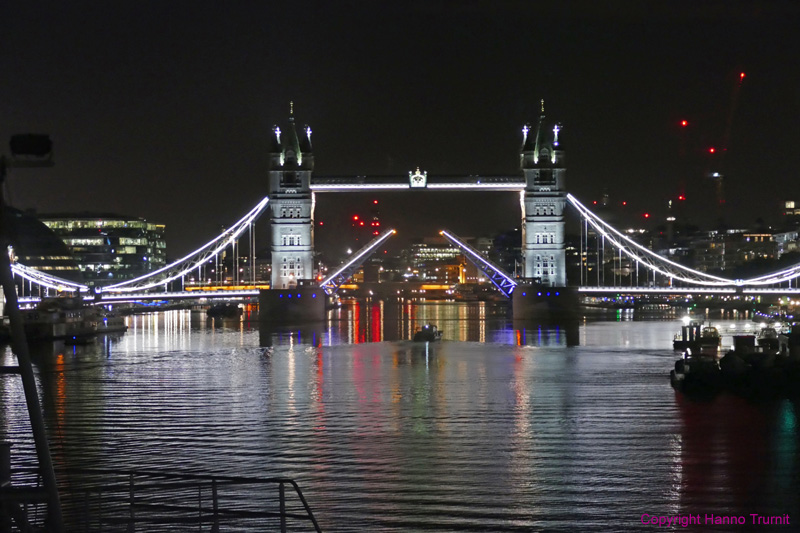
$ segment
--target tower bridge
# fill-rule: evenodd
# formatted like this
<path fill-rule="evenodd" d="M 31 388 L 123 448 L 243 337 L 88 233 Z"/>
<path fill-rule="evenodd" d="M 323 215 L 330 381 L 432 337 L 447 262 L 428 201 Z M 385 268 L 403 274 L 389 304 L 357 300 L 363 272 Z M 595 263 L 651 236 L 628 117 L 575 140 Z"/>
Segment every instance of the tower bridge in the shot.
<path fill-rule="evenodd" d="M 317 194 L 371 191 L 507 191 L 520 195 L 523 275 L 511 277 L 472 249 L 454 234 L 442 230 L 441 234 L 462 251 L 513 304 L 515 316 L 526 317 L 576 309 L 576 294 L 601 294 L 611 292 L 630 294 L 797 294 L 800 265 L 746 280 L 734 280 L 697 271 L 654 253 L 602 220 L 567 192 L 565 154 L 560 136 L 561 125 L 547 122 L 543 111 L 536 124 L 523 127 L 519 175 L 434 175 L 418 168 L 400 176 L 315 176 L 310 126 L 297 129 L 292 112 L 284 129 L 274 126 L 270 149 L 267 196 L 235 224 L 207 244 L 175 262 L 142 277 L 92 289 L 94 295 L 105 301 L 140 299 L 180 299 L 186 292 L 183 280 L 233 246 L 261 215 L 267 212 L 271 223 L 271 276 L 268 290 L 248 289 L 237 295 L 244 297 L 260 294 L 263 303 L 272 302 L 275 313 L 285 314 L 290 307 L 309 308 L 304 302 L 314 302 L 314 313 L 319 313 L 319 303 L 346 281 L 377 246 L 394 234 L 393 229 L 383 233 L 325 280 L 318 279 L 314 263 L 314 214 Z M 586 272 L 589 234 L 603 251 L 613 250 L 618 260 L 635 266 L 635 276 L 630 273 L 628 287 L 619 283 L 622 276 L 606 284 L 604 279 L 591 280 Z M 581 280 L 567 280 L 565 218 L 567 206 L 581 218 Z M 57 290 L 91 292 L 88 287 L 55 277 L 20 264 L 13 264 L 14 274 L 30 283 Z M 208 291 L 203 298 L 232 297 L 228 291 Z M 201 294 L 193 290 L 192 298 Z"/>

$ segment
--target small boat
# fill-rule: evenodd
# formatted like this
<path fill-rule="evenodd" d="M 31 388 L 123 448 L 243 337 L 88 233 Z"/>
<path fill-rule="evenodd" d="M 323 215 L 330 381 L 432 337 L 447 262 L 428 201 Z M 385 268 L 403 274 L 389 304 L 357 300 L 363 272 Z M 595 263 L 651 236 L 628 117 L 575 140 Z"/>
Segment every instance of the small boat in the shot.
<path fill-rule="evenodd" d="M 673 349 L 678 350 L 684 350 L 689 349 L 697 351 L 707 348 L 719 348 L 721 344 L 721 336 L 718 329 L 713 326 L 703 326 L 701 323 L 692 321 L 682 326 L 681 332 L 675 335 L 673 341 Z"/>
<path fill-rule="evenodd" d="M 682 358 L 675 362 L 675 368 L 670 371 L 670 381 L 673 388 L 678 391 L 688 394 L 704 394 L 713 395 L 720 391 L 722 386 L 722 374 L 718 357 L 716 351 L 710 352 L 702 350 L 695 352 L 688 348 L 684 353 Z"/>
<path fill-rule="evenodd" d="M 426 324 L 423 328 L 419 329 L 415 334 L 413 340 L 415 342 L 430 342 L 440 340 L 442 336 L 442 332 L 438 330 L 437 326 L 430 324 Z"/>
<path fill-rule="evenodd" d="M 761 329 L 756 337 L 756 344 L 764 351 L 778 352 L 783 354 L 788 353 L 788 336 L 780 332 L 776 327 L 770 326 L 766 326 Z"/>

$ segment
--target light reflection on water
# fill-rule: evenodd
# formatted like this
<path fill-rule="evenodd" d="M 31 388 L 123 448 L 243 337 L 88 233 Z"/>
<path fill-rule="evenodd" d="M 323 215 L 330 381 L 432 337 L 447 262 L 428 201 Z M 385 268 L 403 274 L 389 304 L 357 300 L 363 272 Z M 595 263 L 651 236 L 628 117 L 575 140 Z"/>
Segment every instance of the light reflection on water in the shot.
<path fill-rule="evenodd" d="M 668 375 L 675 358 L 670 345 L 679 320 L 633 321 L 625 312 L 565 325 L 518 325 L 508 319 L 503 309 L 486 304 L 445 304 L 401 305 L 364 302 L 339 309 L 327 323 L 295 329 L 259 329 L 255 323 L 207 320 L 203 314 L 180 311 L 130 317 L 128 333 L 105 337 L 91 346 L 38 345 L 34 350 L 57 468 L 86 466 L 124 469 L 173 470 L 251 476 L 285 475 L 297 479 L 325 531 L 528 530 L 642 531 L 641 514 L 798 514 L 797 404 L 787 401 L 755 405 L 732 397 L 703 403 L 688 401 L 670 389 Z M 15 442 L 15 462 L 23 465 L 32 448 L 18 381 L 5 377 L 0 382 L 0 429 Z M 410 343 L 414 330 L 430 321 L 445 331 L 442 343 Z M 742 331 L 743 321 L 715 321 L 723 332 Z"/>

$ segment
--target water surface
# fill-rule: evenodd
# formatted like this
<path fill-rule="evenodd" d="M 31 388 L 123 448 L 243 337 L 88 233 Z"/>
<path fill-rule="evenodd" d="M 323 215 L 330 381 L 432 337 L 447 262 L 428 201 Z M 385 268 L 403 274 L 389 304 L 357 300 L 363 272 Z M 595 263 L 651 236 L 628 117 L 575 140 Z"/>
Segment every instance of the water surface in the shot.
<path fill-rule="evenodd" d="M 499 308 L 482 304 L 360 305 L 337 310 L 326 323 L 291 331 L 259 330 L 257 324 L 207 321 L 200 313 L 177 311 L 130 317 L 128 333 L 103 338 L 93 345 L 69 348 L 54 342 L 33 347 L 56 469 L 88 467 L 195 472 L 254 477 L 287 476 L 298 481 L 324 531 L 639 531 L 658 528 L 642 524 L 642 515 L 785 515 L 800 521 L 797 405 L 789 401 L 754 403 L 727 396 L 704 402 L 690 401 L 670 389 L 668 374 L 675 360 L 670 341 L 680 324 L 676 317 L 636 322 L 627 314 L 612 314 L 565 326 L 514 325 Z M 4 438 L 14 441 L 15 466 L 32 462 L 27 416 L 18 381 L 7 376 L 0 380 L 3 409 L 0 425 Z M 429 345 L 409 342 L 415 328 L 432 321 L 444 331 L 444 341 Z M 743 320 L 716 320 L 725 335 L 749 325 Z"/>

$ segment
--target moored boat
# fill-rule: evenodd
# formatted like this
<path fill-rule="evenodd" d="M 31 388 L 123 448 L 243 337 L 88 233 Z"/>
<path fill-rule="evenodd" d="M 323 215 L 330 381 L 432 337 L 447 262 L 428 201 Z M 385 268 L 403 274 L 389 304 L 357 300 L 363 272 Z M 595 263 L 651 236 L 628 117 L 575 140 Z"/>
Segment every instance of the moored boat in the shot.
<path fill-rule="evenodd" d="M 767 326 L 761 329 L 756 337 L 756 342 L 758 346 L 763 347 L 762 349 L 783 352 L 788 351 L 788 336 L 781 334 L 775 327 Z"/>
<path fill-rule="evenodd" d="M 722 384 L 722 376 L 717 351 L 713 350 L 705 351 L 701 350 L 694 352 L 690 348 L 684 352 L 683 357 L 675 362 L 674 369 L 670 371 L 670 382 L 674 389 L 687 394 L 700 394 L 713 395 L 721 390 Z"/>
<path fill-rule="evenodd" d="M 721 346 L 721 335 L 719 331 L 716 327 L 710 325 L 706 326 L 699 322 L 693 321 L 683 325 L 680 332 L 673 337 L 673 349 L 678 350 L 691 350 L 696 351 L 715 347 L 718 348 Z"/>
<path fill-rule="evenodd" d="M 49 298 L 41 301 L 35 308 L 22 311 L 23 326 L 27 338 L 31 340 L 39 340 L 86 337 L 96 334 L 97 321 L 91 309 L 83 305 L 82 299 L 74 298 Z"/>
<path fill-rule="evenodd" d="M 670 373 L 671 384 L 677 390 L 689 394 L 713 395 L 720 392 L 725 392 L 752 398 L 796 397 L 799 391 L 796 384 L 800 382 L 800 358 L 792 354 L 789 345 L 779 343 L 774 349 L 767 344 L 756 344 L 756 335 L 735 335 L 733 348 L 720 358 L 716 349 L 697 353 L 687 350 L 681 359 L 675 362 L 675 368 Z"/>

